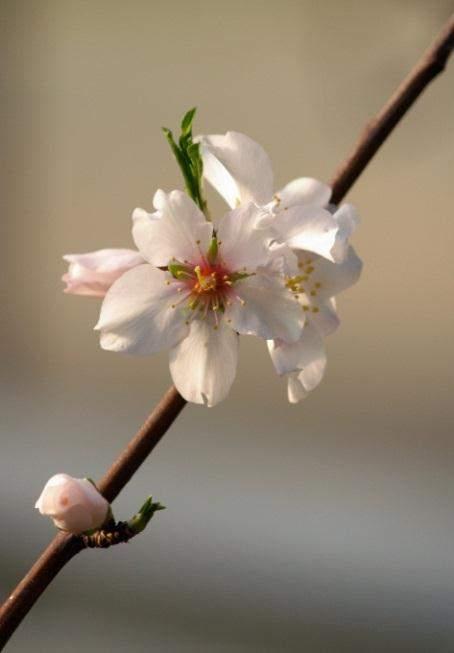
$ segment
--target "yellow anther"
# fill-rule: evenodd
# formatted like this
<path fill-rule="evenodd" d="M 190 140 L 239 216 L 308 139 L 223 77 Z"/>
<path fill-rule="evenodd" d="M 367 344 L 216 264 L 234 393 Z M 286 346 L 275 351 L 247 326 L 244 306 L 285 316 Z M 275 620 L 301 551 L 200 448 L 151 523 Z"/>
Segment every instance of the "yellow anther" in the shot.
<path fill-rule="evenodd" d="M 307 305 L 303 305 L 303 307 L 302 307 L 304 311 L 309 311 L 310 307 Z"/>
<path fill-rule="evenodd" d="M 315 287 L 317 288 L 321 288 L 322 284 L 320 282 L 316 282 L 318 283 L 315 283 Z"/>
<path fill-rule="evenodd" d="M 315 306 L 313 308 L 312 306 L 312 311 L 313 313 L 317 313 L 319 312 L 319 308 Z"/>

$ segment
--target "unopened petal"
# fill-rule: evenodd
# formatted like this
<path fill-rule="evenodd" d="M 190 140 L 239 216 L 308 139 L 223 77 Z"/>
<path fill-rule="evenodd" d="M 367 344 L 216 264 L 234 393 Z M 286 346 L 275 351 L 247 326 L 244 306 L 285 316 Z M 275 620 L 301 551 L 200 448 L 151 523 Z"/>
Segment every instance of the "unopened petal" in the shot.
<path fill-rule="evenodd" d="M 65 293 L 100 297 L 104 296 L 114 281 L 120 277 L 125 271 L 143 263 L 144 259 L 137 250 L 123 249 L 105 249 L 82 254 L 68 254 L 63 257 L 69 264 L 68 272 L 63 275 L 62 279 L 66 284 Z"/>

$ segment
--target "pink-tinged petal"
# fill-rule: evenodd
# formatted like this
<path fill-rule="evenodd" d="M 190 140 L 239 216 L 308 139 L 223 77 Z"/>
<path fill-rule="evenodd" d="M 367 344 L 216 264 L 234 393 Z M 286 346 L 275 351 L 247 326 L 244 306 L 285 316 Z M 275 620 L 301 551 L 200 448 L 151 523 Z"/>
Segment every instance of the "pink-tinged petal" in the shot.
<path fill-rule="evenodd" d="M 103 349 L 139 355 L 147 355 L 173 346 L 187 334 L 188 327 L 185 323 L 185 314 L 180 304 L 188 294 L 187 290 L 167 273 L 157 269 L 148 264 L 144 264 L 129 271 L 116 281 L 108 292 L 102 305 L 99 321 L 95 328 L 101 331 L 100 345 Z M 179 293 L 178 288 L 183 289 Z"/>
<path fill-rule="evenodd" d="M 257 224 L 262 215 L 262 210 L 251 202 L 225 214 L 220 220 L 217 227 L 217 236 L 219 244 L 219 253 L 223 262 L 230 271 L 245 271 L 252 272 L 271 261 L 273 257 L 269 246 L 271 239 L 266 230 L 257 228 Z"/>
<path fill-rule="evenodd" d="M 170 351 L 170 371 L 175 385 L 182 396 L 190 402 L 212 406 L 223 400 L 227 396 L 236 375 L 238 352 L 238 335 L 221 320 L 217 329 L 207 320 L 194 319 L 191 324 L 189 334 L 175 347 Z"/>
<path fill-rule="evenodd" d="M 287 343 L 280 341 L 272 340 L 268 341 L 268 347 L 271 358 L 276 371 L 280 376 L 298 370 L 311 369 L 313 374 L 317 373 L 323 375 L 324 367 L 326 363 L 326 357 L 323 340 L 316 328 L 308 321 L 304 327 L 301 336 L 299 340 L 293 343 Z"/>
<path fill-rule="evenodd" d="M 329 212 L 323 208 L 310 206 L 295 206 L 279 212 L 276 216 L 273 223 L 274 227 L 280 235 L 280 239 L 293 249 L 306 251 L 318 254 L 328 259 L 333 260 L 331 251 L 334 245 L 339 226 L 337 222 Z"/>
<path fill-rule="evenodd" d="M 330 187 L 316 179 L 304 177 L 293 180 L 290 182 L 274 195 L 278 203 L 275 210 L 279 211 L 297 205 L 315 206 L 323 208 L 327 206 L 331 197 L 332 191 Z"/>
<path fill-rule="evenodd" d="M 271 200 L 273 192 L 273 174 L 269 157 L 261 146 L 246 135 L 232 131 L 222 135 L 199 136 L 197 140 L 201 143 L 201 154 L 204 166 L 203 173 L 205 178 L 220 194 L 232 208 L 251 201 L 262 205 L 267 203 Z"/>
<path fill-rule="evenodd" d="M 65 293 L 90 296 L 103 297 L 114 281 L 120 277 L 126 271 L 145 262 L 138 251 L 127 249 L 105 249 L 82 254 L 68 254 L 63 257 L 69 264 L 68 272 L 63 275 L 62 279 L 66 284 Z"/>
<path fill-rule="evenodd" d="M 209 246 L 212 235 L 213 228 L 198 207 L 185 193 L 175 190 L 168 194 L 161 191 L 155 195 L 154 202 L 160 209 L 151 215 L 137 208 L 133 213 L 133 238 L 139 250 L 147 261 L 158 267 L 167 266 L 170 261 L 175 259 L 181 262 L 199 263 Z"/>
<path fill-rule="evenodd" d="M 36 504 L 36 508 L 44 515 L 51 517 L 57 527 L 76 534 L 102 526 L 106 520 L 109 512 L 109 504 L 88 479 L 77 479 L 65 474 L 57 474 L 47 482 Z"/>
<path fill-rule="evenodd" d="M 225 309 L 225 317 L 234 330 L 242 334 L 253 335 L 266 339 L 280 339 L 287 342 L 293 342 L 299 339 L 304 323 L 304 314 L 301 307 L 285 286 L 284 280 L 279 276 L 270 275 L 264 272 L 260 272 L 240 281 L 234 285 L 231 298 Z"/>

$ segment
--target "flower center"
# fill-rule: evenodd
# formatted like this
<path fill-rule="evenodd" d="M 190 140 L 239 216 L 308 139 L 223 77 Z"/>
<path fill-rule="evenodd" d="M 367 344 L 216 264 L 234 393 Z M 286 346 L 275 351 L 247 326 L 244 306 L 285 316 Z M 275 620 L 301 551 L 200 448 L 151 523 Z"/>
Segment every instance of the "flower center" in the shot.
<path fill-rule="evenodd" d="M 222 275 L 222 271 L 211 267 L 203 270 L 199 265 L 194 268 L 194 272 L 196 276 L 196 281 L 193 288 L 193 292 L 200 294 L 205 293 L 215 293 L 219 290 L 222 290 L 222 287 L 226 285 L 232 285 L 227 274 Z"/>

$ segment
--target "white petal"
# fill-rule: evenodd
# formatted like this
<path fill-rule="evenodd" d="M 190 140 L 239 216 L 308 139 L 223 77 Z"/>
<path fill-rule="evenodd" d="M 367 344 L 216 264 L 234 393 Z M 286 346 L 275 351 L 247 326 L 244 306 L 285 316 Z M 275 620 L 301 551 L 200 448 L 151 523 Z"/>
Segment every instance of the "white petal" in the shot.
<path fill-rule="evenodd" d="M 218 329 L 214 329 L 213 325 L 207 320 L 194 319 L 190 326 L 189 335 L 185 338 L 175 347 L 170 351 L 170 369 L 173 380 L 178 390 L 187 401 L 200 404 L 206 403 L 209 407 L 215 405 L 227 396 L 236 374 L 238 351 L 238 335 L 221 320 Z"/>
<path fill-rule="evenodd" d="M 231 211 L 230 211 L 221 218 L 217 227 L 217 235 L 219 243 L 219 250 L 221 259 L 230 271 L 255 271 L 257 267 L 265 265 L 273 258 L 269 245 L 272 235 L 265 229 L 258 229 L 257 224 L 262 215 L 262 210 L 251 202 Z"/>
<path fill-rule="evenodd" d="M 297 275 L 299 271 L 298 264 L 298 259 L 294 252 L 285 244 L 283 243 L 272 242 L 270 246 L 270 251 L 272 258 L 267 268 L 271 269 L 272 271 L 288 277 L 292 277 Z"/>
<path fill-rule="evenodd" d="M 321 207 L 325 207 L 328 205 L 332 192 L 330 187 L 316 179 L 303 177 L 294 180 L 289 183 L 282 189 L 275 194 L 275 198 L 279 201 L 276 210 L 281 210 L 287 207 L 298 205 L 308 205 Z"/>
<path fill-rule="evenodd" d="M 208 180 L 211 185 L 217 190 L 231 208 L 235 208 L 241 204 L 240 194 L 241 195 L 239 187 L 230 173 L 224 165 L 220 161 L 210 150 L 207 146 L 202 144 L 200 149 L 203 162 L 203 172 L 204 178 Z"/>
<path fill-rule="evenodd" d="M 101 331 L 100 345 L 103 349 L 140 355 L 150 354 L 175 345 L 182 338 L 186 335 L 188 328 L 181 308 L 174 305 L 185 296 L 184 292 L 178 293 L 179 283 L 173 280 L 167 286 L 166 281 L 171 279 L 170 275 L 146 263 L 127 272 L 115 282 L 108 292 L 102 304 L 99 321 L 95 328 Z"/>
<path fill-rule="evenodd" d="M 322 340 L 317 341 L 313 338 L 312 345 L 307 347 L 306 358 L 303 362 L 304 365 L 302 370 L 293 372 L 288 375 L 288 398 L 291 403 L 296 403 L 307 397 L 308 394 L 319 385 L 325 373 L 327 360 Z"/>
<path fill-rule="evenodd" d="M 231 299 L 231 303 L 226 306 L 225 317 L 236 331 L 242 334 L 253 335 L 266 339 L 280 339 L 287 342 L 293 342 L 299 339 L 304 323 L 304 314 L 299 304 L 285 286 L 284 281 L 280 276 L 272 276 L 264 272 L 258 273 L 239 282 L 233 288 L 239 299 Z"/>
<path fill-rule="evenodd" d="M 314 325 L 321 335 L 325 337 L 332 334 L 339 327 L 340 321 L 336 309 L 336 304 L 334 298 L 322 301 L 317 304 L 318 311 L 308 313 L 308 320 Z"/>
<path fill-rule="evenodd" d="M 53 476 L 48 480 L 35 504 L 35 508 L 39 510 L 41 514 L 55 514 L 56 511 L 53 502 L 52 496 L 53 492 L 68 482 L 72 477 L 65 473 L 60 473 Z"/>
<path fill-rule="evenodd" d="M 199 263 L 209 246 L 213 228 L 198 207 L 185 193 L 176 190 L 167 195 L 163 191 L 155 195 L 155 203 L 161 207 L 155 214 L 147 214 L 142 210 L 135 210 L 133 214 L 133 238 L 138 248 L 146 260 L 158 267 L 166 266 L 173 258 L 183 262 L 187 261 L 195 264 Z"/>
<path fill-rule="evenodd" d="M 313 369 L 313 373 L 323 368 L 326 358 L 323 341 L 322 337 L 311 323 L 307 322 L 304 327 L 300 339 L 296 342 L 290 344 L 279 341 L 268 340 L 268 347 L 270 355 L 277 373 L 280 375 L 286 374 L 294 371 L 309 368 Z"/>
<path fill-rule="evenodd" d="M 315 281 L 322 285 L 318 291 L 319 297 L 324 299 L 333 297 L 354 284 L 359 279 L 362 269 L 362 261 L 357 255 L 353 247 L 349 246 L 345 259 L 340 263 L 334 263 L 322 258 L 318 258 L 313 264 L 314 268 L 313 276 Z"/>
<path fill-rule="evenodd" d="M 329 212 L 323 208 L 310 206 L 294 206 L 277 214 L 274 220 L 274 226 L 286 244 L 293 249 L 309 251 L 320 255 L 333 261 L 331 253 L 339 227 L 337 222 Z"/>
<path fill-rule="evenodd" d="M 268 156 L 262 147 L 246 135 L 232 131 L 222 135 L 201 136 L 197 139 L 201 144 L 201 151 L 204 167 L 204 176 L 212 186 L 216 189 L 232 208 L 246 202 L 253 201 L 262 205 L 267 203 L 271 200 L 273 192 L 273 176 L 271 164 Z M 217 160 L 219 165 L 212 160 L 214 156 Z"/>
<path fill-rule="evenodd" d="M 335 238 L 335 242 L 331 250 L 332 259 L 336 262 L 342 262 L 345 258 L 347 256 L 350 238 L 360 221 L 359 216 L 355 208 L 349 204 L 344 204 L 334 212 L 333 216 L 338 224 L 339 228 Z"/>
<path fill-rule="evenodd" d="M 298 373 L 291 373 L 288 378 L 288 398 L 289 402 L 295 404 L 307 397 L 309 393 L 305 390 L 303 384 L 299 381 L 298 377 Z"/>

